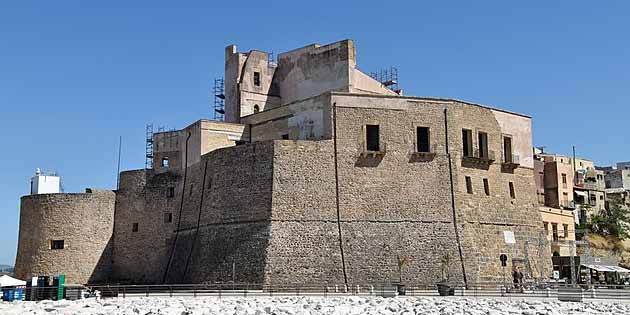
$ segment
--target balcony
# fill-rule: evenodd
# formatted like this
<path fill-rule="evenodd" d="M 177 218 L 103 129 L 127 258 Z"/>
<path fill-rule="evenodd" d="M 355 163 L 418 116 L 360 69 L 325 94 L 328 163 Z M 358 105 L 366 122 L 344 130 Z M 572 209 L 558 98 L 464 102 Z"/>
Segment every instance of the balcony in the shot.
<path fill-rule="evenodd" d="M 367 142 L 363 142 L 362 144 L 362 148 L 361 157 L 381 157 L 385 155 L 387 151 L 387 144 L 385 143 L 379 143 L 377 147 L 377 151 L 372 148 L 371 149 L 373 150 L 368 150 Z"/>
<path fill-rule="evenodd" d="M 505 154 L 505 152 L 502 156 L 501 164 L 502 168 L 502 170 L 507 171 L 512 171 L 520 166 L 520 158 L 518 155 L 512 154 Z"/>
<path fill-rule="evenodd" d="M 463 155 L 462 160 L 462 165 L 470 167 L 478 167 L 487 169 L 495 160 L 495 155 L 494 151 L 490 150 L 479 150 L 479 148 L 475 148 L 472 155 Z"/>
<path fill-rule="evenodd" d="M 415 162 L 430 161 L 434 159 L 437 153 L 438 148 L 436 144 L 433 144 L 429 146 L 429 151 L 423 152 L 414 151 L 411 154 L 410 162 Z"/>

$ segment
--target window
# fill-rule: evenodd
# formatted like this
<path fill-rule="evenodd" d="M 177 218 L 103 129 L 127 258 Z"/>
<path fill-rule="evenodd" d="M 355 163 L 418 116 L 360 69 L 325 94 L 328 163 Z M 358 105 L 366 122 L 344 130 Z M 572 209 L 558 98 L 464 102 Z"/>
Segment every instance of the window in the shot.
<path fill-rule="evenodd" d="M 604 200 L 604 196 L 602 195 L 600 195 L 599 199 L 602 200 Z"/>
<path fill-rule="evenodd" d="M 484 132 L 478 132 L 478 137 L 479 155 L 478 153 L 479 158 L 483 158 L 486 159 L 489 157 L 488 152 L 488 134 Z"/>
<path fill-rule="evenodd" d="M 554 241 L 558 241 L 558 228 L 557 223 L 552 223 L 552 240 Z"/>
<path fill-rule="evenodd" d="M 473 156 L 472 135 L 472 131 L 467 129 L 463 129 L 462 132 L 463 151 L 463 155 L 466 157 L 471 157 Z"/>
<path fill-rule="evenodd" d="M 168 168 L 169 166 L 169 159 L 168 157 L 164 157 L 163 159 L 162 157 L 162 163 L 161 163 L 163 168 Z"/>
<path fill-rule="evenodd" d="M 543 222 L 544 227 L 545 235 L 549 235 L 548 222 Z"/>
<path fill-rule="evenodd" d="M 513 182 L 509 182 L 509 187 L 510 197 L 513 199 L 515 199 L 515 193 L 514 186 Z"/>
<path fill-rule="evenodd" d="M 369 151 L 379 151 L 380 149 L 379 138 L 379 126 L 377 125 L 366 125 L 366 150 Z"/>
<path fill-rule="evenodd" d="M 568 194 L 567 192 L 563 192 L 562 195 L 562 206 L 567 207 L 569 206 Z"/>
<path fill-rule="evenodd" d="M 167 198 L 171 198 L 175 197 L 175 187 L 173 186 L 169 186 L 167 189 Z"/>
<path fill-rule="evenodd" d="M 568 237 L 569 233 L 568 228 L 568 224 L 563 224 L 563 236 L 566 240 Z"/>
<path fill-rule="evenodd" d="M 260 86 L 261 82 L 260 81 L 260 72 L 254 72 L 254 78 L 253 76 L 254 81 L 254 85 L 256 86 Z"/>
<path fill-rule="evenodd" d="M 260 112 L 260 108 L 258 104 L 255 104 L 253 108 L 254 113 L 256 113 Z"/>
<path fill-rule="evenodd" d="M 138 232 L 138 223 L 132 223 L 132 232 Z"/>
<path fill-rule="evenodd" d="M 191 184 L 189 192 L 189 196 L 192 196 L 194 191 L 194 184 Z"/>
<path fill-rule="evenodd" d="M 467 176 L 465 177 L 467 193 L 469 194 L 473 194 L 473 190 L 471 177 Z"/>
<path fill-rule="evenodd" d="M 561 174 L 562 178 L 562 180 L 563 188 L 567 188 L 567 174 L 563 174 L 565 173 Z"/>
<path fill-rule="evenodd" d="M 512 138 L 510 137 L 504 136 L 503 139 L 503 145 L 504 161 L 508 163 L 509 163 L 513 162 L 512 145 Z"/>
<path fill-rule="evenodd" d="M 427 127 L 418 127 L 416 128 L 417 138 L 417 152 L 430 152 L 430 137 L 429 128 Z"/>
<path fill-rule="evenodd" d="M 164 216 L 164 223 L 171 223 L 172 221 L 172 213 L 168 212 L 170 213 L 165 213 Z"/>
<path fill-rule="evenodd" d="M 489 183 L 487 178 L 485 178 L 483 179 L 484 191 L 487 196 L 491 195 L 490 194 Z"/>
<path fill-rule="evenodd" d="M 50 243 L 50 249 L 53 250 L 57 250 L 64 249 L 64 240 L 51 240 Z"/>
<path fill-rule="evenodd" d="M 289 139 L 289 134 L 284 134 L 280 137 L 282 137 L 282 139 L 287 140 Z"/>

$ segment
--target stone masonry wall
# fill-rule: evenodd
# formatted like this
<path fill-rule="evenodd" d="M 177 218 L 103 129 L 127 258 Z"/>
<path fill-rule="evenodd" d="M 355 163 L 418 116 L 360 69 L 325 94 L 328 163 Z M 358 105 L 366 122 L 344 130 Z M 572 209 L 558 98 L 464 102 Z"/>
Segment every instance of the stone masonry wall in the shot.
<path fill-rule="evenodd" d="M 114 210 L 115 194 L 110 191 L 94 191 L 90 193 L 76 193 L 28 195 L 21 197 L 19 241 L 15 268 L 16 276 L 21 279 L 25 279 L 31 275 L 48 275 L 65 274 L 67 283 L 81 284 L 92 283 L 103 283 L 110 280 L 112 269 L 112 245 L 111 241 L 114 219 Z M 50 240 L 64 240 L 64 248 L 52 250 Z"/>
<path fill-rule="evenodd" d="M 235 280 L 239 282 L 262 283 L 266 249 L 269 238 L 269 221 L 271 205 L 273 142 L 260 142 L 216 150 L 203 156 L 201 162 L 189 167 L 184 192 L 184 201 L 180 216 L 179 210 L 174 215 L 173 239 L 176 245 L 169 249 L 169 260 L 166 282 L 177 283 L 227 282 L 232 280 L 232 268 L 235 267 Z M 180 200 L 181 196 L 178 191 L 176 199 Z"/>

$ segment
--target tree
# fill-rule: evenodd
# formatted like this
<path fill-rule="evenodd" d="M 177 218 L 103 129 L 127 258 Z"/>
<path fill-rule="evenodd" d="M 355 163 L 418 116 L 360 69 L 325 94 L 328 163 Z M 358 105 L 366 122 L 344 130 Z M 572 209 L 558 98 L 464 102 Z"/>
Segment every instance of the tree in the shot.
<path fill-rule="evenodd" d="M 591 220 L 590 227 L 592 232 L 597 234 L 616 237 L 621 240 L 630 238 L 630 209 L 617 203 L 610 203 L 608 209 L 602 210 L 598 213 L 591 216 Z"/>

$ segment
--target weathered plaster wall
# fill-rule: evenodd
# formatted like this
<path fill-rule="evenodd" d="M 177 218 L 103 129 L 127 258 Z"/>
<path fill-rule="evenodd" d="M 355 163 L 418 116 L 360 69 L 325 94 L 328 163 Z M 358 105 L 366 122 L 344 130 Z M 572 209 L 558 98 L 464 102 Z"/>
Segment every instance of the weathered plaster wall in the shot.
<path fill-rule="evenodd" d="M 21 279 L 25 279 L 32 275 L 48 275 L 65 274 L 67 283 L 81 284 L 92 283 L 103 283 L 110 280 L 112 269 L 112 232 L 114 221 L 114 202 L 115 196 L 112 191 L 94 191 L 90 193 L 74 193 L 30 195 L 21 197 L 19 240 L 15 268 L 16 276 Z M 51 249 L 50 240 L 64 240 L 64 249 Z"/>
<path fill-rule="evenodd" d="M 318 140 L 331 138 L 331 118 L 329 102 L 331 97 L 327 94 L 322 95 L 300 101 L 284 106 L 249 116 L 243 117 L 242 123 L 251 127 L 252 141 L 279 140 L 285 134 L 289 139 L 298 140 Z"/>
<path fill-rule="evenodd" d="M 319 95 L 328 91 L 349 91 L 350 81 L 350 75 L 356 63 L 355 58 L 355 49 L 353 41 L 349 40 L 342 41 L 323 46 L 317 44 L 308 46 L 284 53 L 278 55 L 278 68 L 275 74 L 274 81 L 278 83 L 282 105 Z"/>
<path fill-rule="evenodd" d="M 532 135 L 531 118 L 497 110 L 492 110 L 494 117 L 498 123 L 500 128 L 501 136 L 508 136 L 512 138 L 512 150 L 513 154 L 518 156 L 521 167 L 534 168 Z M 502 156 L 504 151 L 502 144 L 499 151 L 495 151 Z M 497 155 L 497 159 L 501 156 Z"/>

